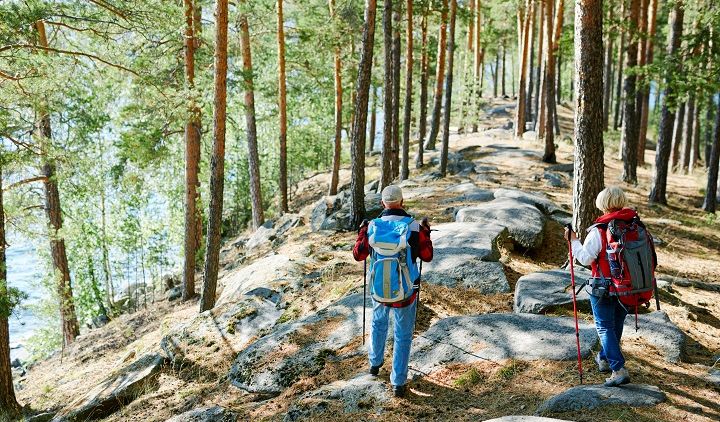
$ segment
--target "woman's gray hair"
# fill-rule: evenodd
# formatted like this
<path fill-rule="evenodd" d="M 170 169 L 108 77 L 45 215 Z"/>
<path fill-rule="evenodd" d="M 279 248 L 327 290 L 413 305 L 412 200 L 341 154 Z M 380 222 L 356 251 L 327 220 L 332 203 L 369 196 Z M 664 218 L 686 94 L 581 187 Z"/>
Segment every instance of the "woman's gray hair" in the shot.
<path fill-rule="evenodd" d="M 598 195 L 595 202 L 597 208 L 605 213 L 621 209 L 627 206 L 627 199 L 623 190 L 616 186 L 610 186 L 601 191 Z"/>

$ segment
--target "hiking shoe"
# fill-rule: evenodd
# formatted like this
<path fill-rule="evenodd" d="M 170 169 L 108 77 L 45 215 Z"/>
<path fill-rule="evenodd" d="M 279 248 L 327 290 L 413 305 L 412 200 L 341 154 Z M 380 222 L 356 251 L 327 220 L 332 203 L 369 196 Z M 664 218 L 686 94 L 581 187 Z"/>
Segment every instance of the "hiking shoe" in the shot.
<path fill-rule="evenodd" d="M 395 397 L 397 397 L 401 398 L 405 397 L 406 391 L 406 387 L 405 385 L 402 385 L 398 386 L 393 386 L 393 392 Z"/>
<path fill-rule="evenodd" d="M 381 367 L 381 365 L 377 365 L 379 366 L 371 366 L 369 370 L 369 373 L 374 376 L 377 376 Z"/>
<path fill-rule="evenodd" d="M 604 385 L 607 387 L 619 386 L 630 382 L 629 374 L 626 368 L 622 368 L 617 371 L 613 371 L 611 377 L 606 379 Z"/>
<path fill-rule="evenodd" d="M 611 370 L 608 361 L 601 358 L 599 354 L 598 353 L 595 357 L 595 361 L 598 367 L 599 372 L 610 372 Z"/>

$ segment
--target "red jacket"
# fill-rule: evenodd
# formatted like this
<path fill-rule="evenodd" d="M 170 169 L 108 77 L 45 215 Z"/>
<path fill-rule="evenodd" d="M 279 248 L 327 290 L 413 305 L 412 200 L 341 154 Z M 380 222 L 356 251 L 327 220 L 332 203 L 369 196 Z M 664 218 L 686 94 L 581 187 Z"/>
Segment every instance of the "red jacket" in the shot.
<path fill-rule="evenodd" d="M 597 259 L 591 263 L 592 275 L 594 277 L 601 277 L 600 270 L 602 271 L 602 276 L 608 278 L 610 277 L 610 267 L 607 255 L 605 252 L 607 245 L 606 227 L 609 222 L 614 219 L 625 220 L 631 220 L 638 215 L 636 211 L 630 208 L 623 208 L 623 209 L 603 215 L 595 220 L 595 224 L 591 227 L 599 230 L 602 242 L 602 247 Z"/>

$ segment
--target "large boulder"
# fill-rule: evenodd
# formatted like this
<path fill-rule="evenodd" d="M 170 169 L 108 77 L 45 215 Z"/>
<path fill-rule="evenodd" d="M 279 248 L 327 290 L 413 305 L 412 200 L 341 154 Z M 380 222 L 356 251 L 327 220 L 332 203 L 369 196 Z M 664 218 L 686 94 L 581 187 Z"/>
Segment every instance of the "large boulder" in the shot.
<path fill-rule="evenodd" d="M 435 323 L 413 344 L 409 366 L 423 373 L 429 373 L 437 368 L 450 363 L 470 363 L 482 360 L 499 360 L 513 358 L 525 360 L 571 360 L 577 358 L 574 319 L 565 317 L 553 317 L 530 314 L 486 314 L 475 316 L 458 316 L 445 318 Z M 597 342 L 597 336 L 593 325 L 580 321 L 580 331 L 581 354 L 587 357 Z"/>
<path fill-rule="evenodd" d="M 583 385 L 574 387 L 547 400 L 539 406 L 537 413 L 555 413 L 588 410 L 606 406 L 617 405 L 636 407 L 646 407 L 653 406 L 665 401 L 666 395 L 658 387 L 644 384 L 628 384 L 620 387 L 606 387 L 602 385 Z"/>
<path fill-rule="evenodd" d="M 82 421 L 103 418 L 113 413 L 142 394 L 151 390 L 157 386 L 157 378 L 165 360 L 160 354 L 146 354 L 131 364 L 115 372 L 78 399 L 68 405 L 54 417 L 52 421 Z"/>
<path fill-rule="evenodd" d="M 515 313 L 530 313 L 539 314 L 553 306 L 561 306 L 572 304 L 571 279 L 569 271 L 559 269 L 533 273 L 520 277 L 516 283 L 513 308 Z M 576 287 L 585 282 L 592 275 L 586 270 L 576 267 L 575 274 Z M 576 298 L 579 303 L 589 303 L 589 296 L 583 287 Z"/>
<path fill-rule="evenodd" d="M 486 202 L 491 201 L 495 198 L 493 192 L 489 190 L 480 188 L 472 183 L 464 183 L 452 186 L 444 190 L 447 193 L 451 193 L 458 194 L 458 196 L 443 200 L 442 203 L 461 202 Z"/>
<path fill-rule="evenodd" d="M 666 361 L 673 363 L 679 362 L 683 356 L 686 339 L 685 333 L 672 322 L 665 311 L 655 311 L 647 314 L 642 314 L 638 316 L 638 330 L 635 329 L 635 317 L 631 314 L 626 318 L 623 334 L 623 339 L 641 339 L 648 343 L 660 351 Z"/>
<path fill-rule="evenodd" d="M 269 220 L 259 227 L 250 237 L 245 244 L 245 249 L 251 251 L 257 248 L 271 243 L 271 242 L 284 235 L 291 229 L 301 224 L 302 220 L 301 216 L 297 214 L 288 214 L 290 213 L 282 215 L 277 221 Z"/>
<path fill-rule="evenodd" d="M 297 262 L 284 255 L 271 255 L 258 260 L 247 266 L 232 271 L 222 277 L 219 283 L 222 287 L 222 291 L 217 301 L 218 305 L 237 301 L 243 296 L 256 290 L 261 291 L 271 300 L 278 301 L 280 292 L 296 284 L 296 280 L 302 279 L 305 273 L 304 267 Z"/>
<path fill-rule="evenodd" d="M 165 421 L 167 422 L 234 422 L 238 420 L 239 415 L 235 412 L 229 410 L 219 406 L 215 406 L 211 407 L 206 407 L 194 409 L 175 416 Z"/>
<path fill-rule="evenodd" d="M 432 262 L 423 264 L 423 281 L 452 287 L 459 286 L 478 289 L 483 293 L 497 293 L 509 291 L 509 285 L 502 268 L 502 264 L 496 261 L 500 258 L 498 243 L 502 242 L 507 236 L 507 229 L 499 224 L 465 223 L 447 223 L 433 226 L 434 231 L 432 235 L 434 254 Z"/>
<path fill-rule="evenodd" d="M 272 332 L 256 341 L 240 352 L 234 362 L 229 375 L 231 382 L 237 387 L 250 392 L 276 395 L 303 377 L 315 375 L 324 368 L 325 361 L 337 355 L 362 333 L 363 315 L 363 294 L 352 294 L 317 312 L 302 319 L 281 324 Z"/>
<path fill-rule="evenodd" d="M 538 248 L 543 242 L 545 223 L 546 219 L 542 212 L 534 206 L 514 199 L 502 198 L 474 206 L 460 209 L 455 216 L 456 222 L 484 222 L 493 221 L 508 228 L 510 237 L 514 243 L 524 248 Z"/>
<path fill-rule="evenodd" d="M 358 228 L 352 226 L 350 207 L 351 202 L 349 193 L 345 194 L 343 191 L 343 195 L 339 194 L 335 202 L 334 208 L 335 212 L 327 216 L 319 226 L 319 230 L 348 231 L 355 230 Z M 375 218 L 382 212 L 381 197 L 379 193 L 366 194 L 364 200 L 367 218 Z"/>
<path fill-rule="evenodd" d="M 515 189 L 500 188 L 495 190 L 494 195 L 496 199 L 512 199 L 535 206 L 546 214 L 549 215 L 559 212 L 565 213 L 565 211 L 554 203 L 544 195 L 539 193 L 530 193 Z"/>
<path fill-rule="evenodd" d="M 384 407 L 391 399 L 388 387 L 382 380 L 369 374 L 361 374 L 349 380 L 339 380 L 304 394 L 290 407 L 283 421 L 289 422 L 320 419 L 331 415 L 335 417 L 341 415 L 361 412 L 365 413 L 369 412 L 380 413 Z"/>

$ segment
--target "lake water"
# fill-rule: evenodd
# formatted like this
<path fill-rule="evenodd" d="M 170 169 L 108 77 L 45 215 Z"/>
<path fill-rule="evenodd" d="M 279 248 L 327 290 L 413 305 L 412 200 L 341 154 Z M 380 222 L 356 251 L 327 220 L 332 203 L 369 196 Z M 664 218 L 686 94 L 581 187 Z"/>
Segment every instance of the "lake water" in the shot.
<path fill-rule="evenodd" d="M 17 288 L 29 295 L 28 299 L 23 302 L 21 307 L 15 309 L 9 320 L 10 345 L 11 360 L 17 358 L 24 361 L 28 356 L 28 352 L 25 346 L 26 342 L 42 325 L 41 321 L 29 310 L 27 305 L 38 304 L 47 294 L 39 284 L 39 280 L 43 271 L 41 264 L 33 246 L 28 242 L 13 242 L 6 251 L 8 279 L 9 286 Z"/>

